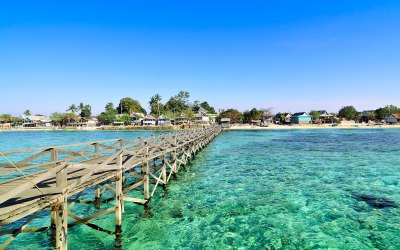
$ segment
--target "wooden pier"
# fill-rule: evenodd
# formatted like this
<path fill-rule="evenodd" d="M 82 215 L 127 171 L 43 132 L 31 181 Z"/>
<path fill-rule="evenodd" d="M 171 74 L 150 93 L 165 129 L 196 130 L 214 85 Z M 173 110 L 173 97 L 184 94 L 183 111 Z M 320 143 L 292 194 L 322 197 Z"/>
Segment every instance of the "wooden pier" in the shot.
<path fill-rule="evenodd" d="M 222 130 L 219 126 L 212 126 L 202 129 L 183 130 L 176 132 L 165 133 L 145 139 L 139 138 L 133 141 L 128 141 L 121 139 L 41 148 L 37 148 L 7 152 L 1 152 L 0 158 L 4 157 L 1 164 L 0 176 L 20 174 L 19 176 L 0 183 L 0 235 L 10 235 L 0 247 L 4 249 L 13 241 L 18 234 L 23 233 L 53 230 L 56 249 L 67 249 L 67 236 L 68 228 L 82 224 L 110 234 L 120 235 L 125 203 L 130 202 L 149 208 L 150 202 L 158 187 L 166 188 L 171 176 L 175 176 L 182 167 L 186 169 L 186 164 Z M 95 213 L 85 218 L 80 217 L 72 212 L 73 206 L 78 203 L 98 205 L 109 200 L 101 197 L 106 191 L 110 191 L 114 194 L 115 206 Z M 115 211 L 115 231 L 102 228 L 91 223 L 91 220 L 105 215 Z M 28 224 L 44 210 L 50 211 L 50 226 L 38 228 L 27 228 Z M 93 192 L 93 200 L 81 200 L 80 198 L 84 192 Z M 25 174 L 30 170 L 38 170 L 32 174 Z M 73 222 L 68 223 L 68 217 L 72 218 Z M 13 162 L 20 154 L 17 162 Z M 14 224 L 18 226 L 11 228 Z"/>

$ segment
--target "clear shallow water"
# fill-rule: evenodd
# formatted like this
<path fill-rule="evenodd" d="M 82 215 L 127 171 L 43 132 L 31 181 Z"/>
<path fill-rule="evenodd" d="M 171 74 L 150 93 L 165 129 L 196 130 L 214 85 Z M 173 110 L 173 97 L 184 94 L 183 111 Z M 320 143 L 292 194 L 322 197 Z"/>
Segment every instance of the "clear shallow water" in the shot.
<path fill-rule="evenodd" d="M 169 183 L 167 195 L 160 189 L 151 202 L 152 218 L 143 218 L 143 207 L 127 204 L 123 220 L 123 236 L 122 243 L 124 249 L 272 249 L 319 249 L 323 248 L 344 249 L 400 249 L 400 208 L 379 208 L 362 200 L 359 196 L 368 195 L 376 198 L 379 203 L 384 197 L 400 207 L 400 130 L 309 130 L 277 131 L 234 131 L 222 133 L 206 148 L 198 154 L 187 172 L 180 172 L 177 181 Z M 47 145 L 139 136 L 140 132 L 33 132 L 39 135 L 0 133 L 0 147 L 1 151 L 40 145 Z M 83 225 L 69 229 L 69 245 L 71 249 L 113 249 L 115 237 L 94 230 Z M 19 235 L 9 249 L 20 249 L 51 248 L 48 232 Z M 114 228 L 114 215 L 110 214 L 92 222 L 110 230 Z M 88 215 L 96 212 L 92 205 L 77 205 L 73 211 L 80 215 Z M 36 219 L 31 227 L 48 224 L 49 219 L 45 213 L 42 218 Z M 24 146 L 14 146 L 24 139 Z M 112 202 L 104 205 L 102 209 L 112 206 Z M 84 198 L 92 198 L 91 192 Z"/>

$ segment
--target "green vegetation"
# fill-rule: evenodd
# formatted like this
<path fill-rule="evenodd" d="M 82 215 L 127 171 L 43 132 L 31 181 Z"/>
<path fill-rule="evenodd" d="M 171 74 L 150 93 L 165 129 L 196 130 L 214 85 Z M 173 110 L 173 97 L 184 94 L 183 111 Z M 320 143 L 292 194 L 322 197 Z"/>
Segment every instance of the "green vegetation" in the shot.
<path fill-rule="evenodd" d="M 182 112 L 182 114 L 188 118 L 190 120 L 194 119 L 194 114 L 195 114 L 193 110 L 192 109 L 188 107 L 187 109 Z"/>
<path fill-rule="evenodd" d="M 129 124 L 131 120 L 131 119 L 130 115 L 126 114 L 122 114 L 124 115 L 118 117 L 116 120 L 116 121 L 121 122 L 123 122 L 125 124 Z"/>
<path fill-rule="evenodd" d="M 154 115 L 159 116 L 163 113 L 164 109 L 164 105 L 161 102 L 162 97 L 158 94 L 154 94 L 156 95 L 152 96 L 149 102 L 150 108 L 150 114 Z"/>
<path fill-rule="evenodd" d="M 376 117 L 375 113 L 371 112 L 368 112 L 367 115 L 367 120 L 369 121 L 371 121 L 375 120 Z"/>
<path fill-rule="evenodd" d="M 183 115 L 190 119 L 194 119 L 194 112 L 198 110 L 201 107 L 205 109 L 212 114 L 216 113 L 214 108 L 209 105 L 207 101 L 201 102 L 197 100 L 191 105 L 189 101 L 190 94 L 186 91 L 181 91 L 176 95 L 171 97 L 165 104 L 161 103 L 162 97 L 158 94 L 156 94 L 150 98 L 149 104 L 150 110 L 150 114 L 151 114 L 157 117 L 164 114 L 168 118 L 174 118 L 178 116 Z"/>
<path fill-rule="evenodd" d="M 215 108 L 209 105 L 207 101 L 205 101 L 201 103 L 200 106 L 205 109 L 210 113 L 212 114 L 216 114 Z"/>
<path fill-rule="evenodd" d="M 357 112 L 355 108 L 352 106 L 345 106 L 339 110 L 339 116 L 348 120 L 353 120 L 356 116 Z"/>
<path fill-rule="evenodd" d="M 258 120 L 262 119 L 263 111 L 255 108 L 254 108 L 249 111 L 244 111 L 243 113 L 244 121 L 247 122 L 251 122 L 251 120 Z"/>
<path fill-rule="evenodd" d="M 229 109 L 225 111 L 223 109 L 222 111 L 217 118 L 219 119 L 224 118 L 230 118 L 230 122 L 233 123 L 239 123 L 243 121 L 243 117 L 244 118 L 242 113 L 235 109 Z"/>
<path fill-rule="evenodd" d="M 116 122 L 116 115 L 118 114 L 116 109 L 114 109 L 114 107 L 113 103 L 109 102 L 105 107 L 105 112 L 102 112 L 98 117 L 98 121 L 102 124 L 106 124 L 104 125 L 112 124 L 115 120 Z"/>
<path fill-rule="evenodd" d="M 54 125 L 58 125 L 62 126 L 64 122 L 64 118 L 66 114 L 65 113 L 61 113 L 55 112 L 50 115 L 50 118 L 54 124 Z"/>
<path fill-rule="evenodd" d="M 193 104 L 192 108 L 193 108 L 194 111 L 198 110 L 200 107 L 208 111 L 208 113 L 212 114 L 216 114 L 216 112 L 214 108 L 215 107 L 210 106 L 207 101 L 205 101 L 201 103 L 199 102 L 201 101 L 196 100 Z"/>
<path fill-rule="evenodd" d="M 78 111 L 78 107 L 74 104 L 73 104 L 66 110 L 67 112 L 70 111 L 72 113 L 76 113 Z"/>
<path fill-rule="evenodd" d="M 315 121 L 319 119 L 320 117 L 320 113 L 318 111 L 312 110 L 309 112 L 309 114 L 312 118 L 314 122 Z"/>
<path fill-rule="evenodd" d="M 128 97 L 121 99 L 117 108 L 116 109 L 119 114 L 123 114 L 125 113 L 129 114 L 136 113 L 142 113 L 146 115 L 147 113 L 146 111 L 141 105 L 138 101 Z"/>
<path fill-rule="evenodd" d="M 79 108 L 80 112 L 80 116 L 83 117 L 88 118 L 92 116 L 91 107 L 90 105 L 85 105 L 82 103 L 80 103 Z"/>
<path fill-rule="evenodd" d="M 79 116 L 73 113 L 61 113 L 55 112 L 50 115 L 50 117 L 51 121 L 56 125 L 62 126 L 75 121 L 79 121 Z"/>
<path fill-rule="evenodd" d="M 399 108 L 393 105 L 387 105 L 387 106 L 376 109 L 375 112 L 376 118 L 381 120 L 393 114 L 395 114 L 400 113 L 400 112 Z"/>
<path fill-rule="evenodd" d="M 190 107 L 189 102 L 190 93 L 186 91 L 181 91 L 176 95 L 171 97 L 165 105 L 165 109 L 174 112 L 172 113 L 176 113 L 180 114 L 184 111 L 188 109 Z"/>
<path fill-rule="evenodd" d="M 179 93 L 169 98 L 166 103 L 162 103 L 162 97 L 158 94 L 153 95 L 149 101 L 150 114 L 156 117 L 163 115 L 168 118 L 173 119 L 180 116 L 184 116 L 189 120 L 193 120 L 197 111 L 201 108 L 207 110 L 208 115 L 217 113 L 214 108 L 206 101 L 195 100 L 192 104 L 189 100 L 190 94 L 186 91 L 179 91 Z M 106 103 L 104 112 L 97 116 L 99 123 L 106 125 L 116 122 L 122 122 L 129 125 L 132 119 L 140 117 L 147 115 L 146 111 L 138 101 L 129 97 L 126 97 L 121 99 L 117 108 L 112 102 Z M 354 120 L 357 122 L 381 121 L 393 114 L 399 114 L 400 110 L 397 106 L 391 105 L 386 105 L 375 110 L 359 112 L 354 106 L 345 106 L 340 109 L 337 115 L 341 118 L 348 120 Z M 92 118 L 92 107 L 81 102 L 79 105 L 71 104 L 66 111 L 66 113 L 55 112 L 51 114 L 50 118 L 54 124 L 62 126 L 70 123 L 83 121 L 81 118 Z M 271 119 L 273 116 L 271 109 L 259 109 L 255 108 L 241 112 L 232 108 L 226 110 L 220 109 L 217 119 L 226 118 L 230 118 L 232 123 L 252 122 L 252 120 Z M 2 114 L 0 117 L 0 123 L 10 123 L 13 125 L 20 125 L 24 122 L 22 118 L 13 117 L 9 114 Z M 314 121 L 320 119 L 320 111 L 312 110 L 308 113 Z M 285 124 L 285 113 L 277 113 L 281 116 L 274 118 L 280 120 L 280 124 Z M 30 110 L 26 110 L 23 115 L 31 115 Z"/>
<path fill-rule="evenodd" d="M 6 123 L 8 123 L 12 122 L 12 116 L 9 114 L 3 114 L 1 115 L 0 116 L 0 121 L 2 121 Z"/>

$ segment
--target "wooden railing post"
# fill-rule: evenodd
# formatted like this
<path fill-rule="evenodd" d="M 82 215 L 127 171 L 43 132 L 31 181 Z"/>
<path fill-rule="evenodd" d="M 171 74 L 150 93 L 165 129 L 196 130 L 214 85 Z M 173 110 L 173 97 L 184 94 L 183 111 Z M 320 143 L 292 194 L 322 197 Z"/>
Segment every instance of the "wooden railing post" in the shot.
<path fill-rule="evenodd" d="M 146 144 L 145 161 L 144 168 L 145 166 L 144 184 L 144 198 L 145 200 L 149 200 L 150 196 L 149 179 L 149 147 L 147 143 Z"/>
<path fill-rule="evenodd" d="M 120 139 L 119 141 L 120 145 L 120 149 L 122 149 L 124 147 L 125 143 L 124 144 L 124 139 Z"/>
<path fill-rule="evenodd" d="M 123 186 L 122 166 L 122 150 L 121 152 L 117 157 L 117 166 L 119 166 L 119 170 L 117 170 L 116 177 L 116 193 L 115 191 L 116 199 L 116 211 L 115 209 L 116 215 L 116 230 L 121 229 L 122 221 L 123 203 L 124 203 L 123 198 L 123 190 L 122 192 Z"/>
<path fill-rule="evenodd" d="M 56 174 L 56 184 L 58 188 L 62 189 L 62 196 L 60 197 L 58 202 L 53 209 L 55 213 L 55 219 L 56 233 L 55 237 L 56 245 L 56 249 L 63 250 L 67 250 L 67 237 L 68 227 L 67 220 L 68 216 L 67 201 L 67 193 L 64 191 L 67 186 L 67 170 L 68 169 L 64 168 Z"/>
<path fill-rule="evenodd" d="M 94 144 L 95 150 L 95 157 L 98 158 L 99 156 L 99 145 L 97 142 Z"/>
<path fill-rule="evenodd" d="M 54 229 L 56 228 L 56 212 L 54 208 L 55 207 L 53 207 L 50 214 L 51 224 L 51 228 Z M 56 148 L 52 148 L 50 153 L 51 161 L 54 162 L 58 160 L 58 150 Z M 55 162 L 53 165 L 52 163 L 52 168 L 56 167 L 57 164 Z"/>
<path fill-rule="evenodd" d="M 164 144 L 163 142 L 164 149 L 163 158 L 162 165 L 163 163 L 162 172 L 162 179 L 164 183 L 164 187 L 166 187 L 167 183 L 167 179 L 166 166 L 167 156 L 166 158 L 167 150 L 165 140 L 164 138 Z"/>
<path fill-rule="evenodd" d="M 173 170 L 174 174 L 173 172 L 174 177 L 176 177 L 177 169 L 177 145 L 178 147 L 177 142 L 177 134 L 175 134 L 174 143 L 174 148 L 175 146 L 173 153 L 173 161 L 174 161 L 173 166 Z"/>
<path fill-rule="evenodd" d="M 94 205 L 96 209 L 100 209 L 101 201 L 100 202 L 101 196 L 100 184 L 97 184 L 95 190 L 95 196 Z"/>
<path fill-rule="evenodd" d="M 54 162 L 58 160 L 58 152 L 57 148 L 52 148 L 51 151 L 51 161 Z M 53 166 L 54 168 L 56 165 L 56 163 L 54 163 Z"/>

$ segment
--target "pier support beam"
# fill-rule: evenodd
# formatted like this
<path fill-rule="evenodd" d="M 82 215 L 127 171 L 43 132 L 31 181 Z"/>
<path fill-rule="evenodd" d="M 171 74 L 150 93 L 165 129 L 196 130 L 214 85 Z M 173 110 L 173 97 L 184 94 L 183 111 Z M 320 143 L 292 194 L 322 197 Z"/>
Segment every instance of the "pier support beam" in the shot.
<path fill-rule="evenodd" d="M 122 213 L 124 209 L 123 206 L 124 201 L 123 200 L 123 182 L 122 169 L 121 169 L 117 171 L 116 176 L 116 187 L 115 191 L 116 203 L 116 210 L 115 208 L 116 216 L 116 231 L 120 231 L 121 230 L 122 220 Z M 117 156 L 117 165 L 121 167 L 122 167 L 122 154 L 121 154 Z"/>
<path fill-rule="evenodd" d="M 100 209 L 100 205 L 101 201 L 100 203 L 101 193 L 100 186 L 98 183 L 96 186 L 95 193 L 95 197 L 94 204 L 96 209 Z"/>
<path fill-rule="evenodd" d="M 52 230 L 55 230 L 56 226 L 56 212 L 55 207 L 52 207 L 50 215 L 50 226 Z M 55 163 L 52 164 L 53 169 L 54 168 L 58 165 L 54 162 L 58 160 L 58 150 L 56 148 L 52 148 L 50 152 L 51 161 Z"/>
<path fill-rule="evenodd" d="M 59 250 L 67 250 L 67 239 L 68 225 L 67 221 L 68 215 L 67 198 L 67 194 L 63 191 L 58 203 L 54 206 L 52 211 L 56 212 L 55 213 L 55 219 L 56 235 L 55 233 L 56 249 Z M 64 189 L 67 185 L 67 169 L 63 169 L 57 173 L 56 178 L 57 187 Z"/>
<path fill-rule="evenodd" d="M 150 198 L 149 173 L 149 158 L 148 160 L 149 154 L 149 147 L 150 146 L 146 145 L 145 160 L 144 169 L 145 167 L 144 172 L 143 182 L 144 186 L 144 198 L 145 200 L 149 200 Z"/>
<path fill-rule="evenodd" d="M 122 214 L 124 211 L 124 205 L 123 184 L 123 179 L 122 158 L 122 148 L 121 150 L 121 154 L 118 155 L 116 161 L 117 167 L 118 165 L 120 169 L 117 171 L 115 181 L 116 179 L 116 186 L 115 191 L 116 203 L 115 214 L 116 218 L 115 233 L 115 243 L 114 248 L 117 249 L 122 249 Z M 123 146 L 121 143 L 121 147 Z"/>

